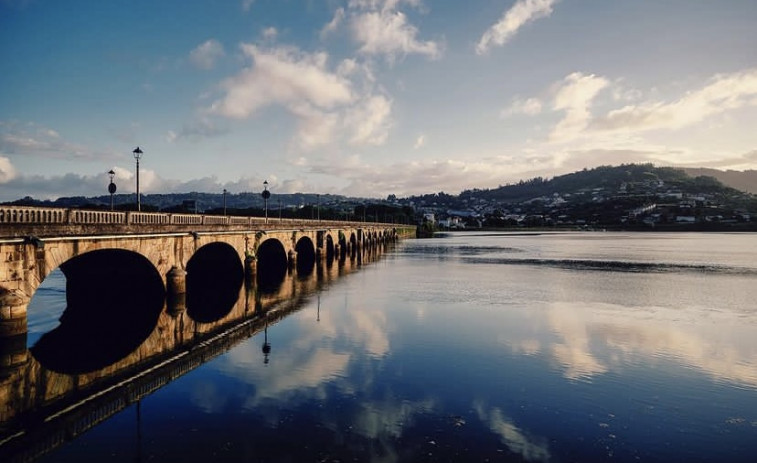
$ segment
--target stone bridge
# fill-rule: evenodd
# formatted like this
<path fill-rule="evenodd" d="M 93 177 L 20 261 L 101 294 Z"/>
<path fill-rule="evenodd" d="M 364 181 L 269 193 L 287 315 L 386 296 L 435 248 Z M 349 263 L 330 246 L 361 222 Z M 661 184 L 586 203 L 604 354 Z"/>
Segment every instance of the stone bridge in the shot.
<path fill-rule="evenodd" d="M 344 277 L 379 259 L 392 243 L 363 249 L 344 259 L 322 259 L 309 274 L 291 269 L 276 288 L 264 291 L 254 284 L 243 284 L 235 294 L 234 287 L 217 286 L 211 299 L 214 310 L 194 313 L 191 306 L 183 311 L 164 310 L 168 307 L 164 298 L 151 299 L 142 295 L 121 294 L 110 302 L 94 305 L 106 315 L 90 314 L 92 319 L 82 321 L 79 314 L 88 310 L 70 297 L 60 326 L 45 334 L 29 349 L 24 335 L 0 338 L 0 462 L 29 462 L 72 439 L 179 377 L 258 333 L 275 333 L 277 322 L 305 308 L 316 311 L 311 321 L 317 325 L 320 314 L 320 299 L 317 306 L 311 302 L 315 295 Z M 272 347 L 264 343 L 258 360 L 267 364 Z M 145 314 L 154 316 L 145 321 Z"/>
<path fill-rule="evenodd" d="M 363 250 L 400 238 L 415 236 L 415 226 L 380 223 L 302 220 L 184 214 L 88 211 L 72 209 L 0 206 L 0 338 L 24 334 L 27 330 L 27 306 L 39 285 L 57 267 L 66 275 L 68 300 L 104 301 L 128 297 L 136 304 L 135 294 L 165 301 L 164 309 L 170 312 L 191 311 L 195 320 L 212 319 L 219 306 L 217 299 L 210 303 L 211 295 L 237 292 L 243 281 L 260 289 L 273 288 L 289 273 L 307 275 L 320 260 L 343 260 L 350 256 L 360 258 Z"/>

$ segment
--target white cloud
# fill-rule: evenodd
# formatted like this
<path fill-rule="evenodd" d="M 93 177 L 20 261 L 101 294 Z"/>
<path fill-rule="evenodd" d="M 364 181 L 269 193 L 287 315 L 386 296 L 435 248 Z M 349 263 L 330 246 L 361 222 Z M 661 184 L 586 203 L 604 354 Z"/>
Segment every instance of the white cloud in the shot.
<path fill-rule="evenodd" d="M 647 131 L 676 131 L 701 124 L 718 116 L 727 116 L 730 112 L 749 107 L 757 107 L 757 67 L 739 72 L 714 75 L 705 85 L 690 90 L 676 99 L 648 98 L 644 101 L 641 90 L 625 88 L 621 80 L 612 81 L 605 77 L 577 72 L 570 74 L 554 86 L 552 108 L 555 112 L 563 113 L 563 118 L 551 129 L 548 142 L 555 143 L 581 142 L 582 146 L 573 149 L 595 151 L 607 150 L 611 151 L 626 150 L 655 152 L 668 162 L 689 164 L 697 159 L 690 157 L 691 151 L 680 157 L 661 145 L 648 142 L 643 138 Z M 530 109 L 529 99 L 524 101 L 516 99 L 511 106 L 502 111 L 503 116 L 527 112 L 532 108 L 536 113 L 537 105 Z M 596 104 L 597 96 L 607 89 L 607 98 L 603 98 L 600 105 Z M 611 106 L 629 101 L 638 101 L 618 108 Z M 593 107 L 602 107 L 602 111 L 592 110 Z"/>
<path fill-rule="evenodd" d="M 228 130 L 218 125 L 215 121 L 207 117 L 199 117 L 194 121 L 184 124 L 179 132 L 169 130 L 164 139 L 170 143 L 185 139 L 196 141 L 202 138 L 216 137 L 228 133 Z"/>
<path fill-rule="evenodd" d="M 16 178 L 17 174 L 16 170 L 12 164 L 9 158 L 0 155 L 0 184 L 6 183 Z"/>
<path fill-rule="evenodd" d="M 741 72 L 715 75 L 708 84 L 700 89 L 689 92 L 674 102 L 648 101 L 611 111 L 604 116 L 596 118 L 592 123 L 591 128 L 598 131 L 642 131 L 664 129 L 674 130 L 701 122 L 709 117 L 746 106 L 757 106 L 757 69 L 751 69 Z"/>
<path fill-rule="evenodd" d="M 571 139 L 579 135 L 587 126 L 591 118 L 590 107 L 592 102 L 599 92 L 609 85 L 609 80 L 593 74 L 586 75 L 576 71 L 565 78 L 558 89 L 553 104 L 553 109 L 557 111 L 565 111 L 565 116 L 554 128 L 550 135 L 551 141 L 563 141 Z"/>
<path fill-rule="evenodd" d="M 255 0 L 242 0 L 241 5 L 242 11 L 247 12 L 249 12 Z"/>
<path fill-rule="evenodd" d="M 34 123 L 0 122 L 0 152 L 10 155 L 23 155 L 47 158 L 66 159 L 106 159 L 119 157 L 113 153 L 95 151 L 88 147 L 80 144 L 71 142 L 63 138 L 57 131 Z"/>
<path fill-rule="evenodd" d="M 504 117 L 520 114 L 531 116 L 538 115 L 542 110 L 542 102 L 537 98 L 529 98 L 525 100 L 515 99 L 510 106 L 501 111 L 501 116 Z"/>
<path fill-rule="evenodd" d="M 264 39 L 271 40 L 275 39 L 278 35 L 278 30 L 274 27 L 267 27 L 269 28 L 265 28 L 262 32 L 262 35 Z"/>
<path fill-rule="evenodd" d="M 353 133 L 350 143 L 361 145 L 367 144 L 374 145 L 381 145 L 386 141 L 391 123 L 390 118 L 392 101 L 381 95 L 375 95 L 367 98 L 357 106 L 350 110 L 346 118 L 347 123 L 351 126 Z"/>
<path fill-rule="evenodd" d="M 323 27 L 320 34 L 322 38 L 326 37 L 329 34 L 337 30 L 340 26 L 344 20 L 345 16 L 345 9 L 340 7 L 336 10 L 332 19 L 327 25 Z"/>
<path fill-rule="evenodd" d="M 421 41 L 417 40 L 418 29 L 407 21 L 407 16 L 403 12 L 387 10 L 389 11 L 374 11 L 357 14 L 352 17 L 350 23 L 353 38 L 361 45 L 359 51 L 364 54 L 377 55 L 383 55 L 392 61 L 397 55 L 418 54 L 425 55 L 431 58 L 438 58 L 441 54 L 439 43 L 432 41 Z"/>
<path fill-rule="evenodd" d="M 314 160 L 309 166 L 312 173 L 333 175 L 350 183 L 340 192 L 348 195 L 372 197 L 385 197 L 388 193 L 403 196 L 411 194 L 421 194 L 437 191 L 441 188 L 448 192 L 452 192 L 474 187 L 495 186 L 502 183 L 523 169 L 533 169 L 533 163 L 530 159 L 518 160 L 511 158 L 492 158 L 464 161 L 448 159 L 444 160 L 431 159 L 406 161 L 383 165 L 377 158 L 367 161 L 356 155 L 336 162 L 332 159 L 325 161 Z"/>
<path fill-rule="evenodd" d="M 476 52 L 480 55 L 486 53 L 493 46 L 499 46 L 503 45 L 514 36 L 521 27 L 530 22 L 549 16 L 558 0 L 518 0 L 511 8 L 504 13 L 501 19 L 486 31 L 485 31 L 476 47 Z"/>
<path fill-rule="evenodd" d="M 320 146 L 328 144 L 334 139 L 336 130 L 339 124 L 339 115 L 319 110 L 305 103 L 299 105 L 295 104 L 290 107 L 291 112 L 298 117 L 298 129 L 297 142 L 300 148 L 307 150 Z"/>
<path fill-rule="evenodd" d="M 397 9 L 400 4 L 405 3 L 412 7 L 419 7 L 421 4 L 421 0 L 349 0 L 348 5 L 351 8 L 363 9 L 365 10 L 369 9 L 383 11 L 389 11 Z"/>
<path fill-rule="evenodd" d="M 403 3 L 414 8 L 419 8 L 422 3 L 418 0 L 349 0 L 346 10 L 342 7 L 336 10 L 333 18 L 321 31 L 322 38 L 338 29 L 342 24 L 346 23 L 353 39 L 359 46 L 359 53 L 366 55 L 375 55 L 384 56 L 389 62 L 393 62 L 397 57 L 413 54 L 421 54 L 433 59 L 440 57 L 442 52 L 440 44 L 434 40 L 423 41 L 418 38 L 419 31 L 417 27 L 410 23 L 406 14 L 398 10 Z"/>
<path fill-rule="evenodd" d="M 279 47 L 268 50 L 264 50 L 253 44 L 242 44 L 241 48 L 244 54 L 254 61 L 254 65 L 246 68 L 236 76 L 228 79 L 222 84 L 225 94 L 223 98 L 213 103 L 210 112 L 231 118 L 240 119 L 248 117 L 264 107 L 275 104 L 290 105 L 305 102 L 319 108 L 326 109 L 351 102 L 354 98 L 350 81 L 328 70 L 326 66 L 328 57 L 326 53 L 304 53 L 292 47 Z"/>
<path fill-rule="evenodd" d="M 222 44 L 218 41 L 214 39 L 209 39 L 195 48 L 190 53 L 190 61 L 198 68 L 207 70 L 213 68 L 217 60 L 225 56 L 225 53 Z"/>
<path fill-rule="evenodd" d="M 425 146 L 426 140 L 426 138 L 424 134 L 420 134 L 417 138 L 414 144 L 414 149 L 419 149 Z"/>
<path fill-rule="evenodd" d="M 96 174 L 84 175 L 69 173 L 61 175 L 48 176 L 36 175 L 26 175 L 16 172 L 11 165 L 12 175 L 3 182 L 3 187 L 0 191 L 0 201 L 10 201 L 30 195 L 37 199 L 54 199 L 65 196 L 88 196 L 107 195 L 107 188 L 109 177 L 105 171 Z M 131 179 L 133 175 L 126 169 L 116 167 L 112 168 L 116 172 L 115 181 L 118 186 L 118 194 L 133 191 L 134 183 Z M 3 160 L 0 156 L 0 171 L 5 169 Z"/>
<path fill-rule="evenodd" d="M 297 119 L 296 147 L 307 150 L 342 140 L 353 145 L 381 145 L 386 141 L 391 124 L 392 101 L 383 95 L 373 93 L 375 85 L 370 67 L 350 59 L 342 60 L 333 71 L 328 67 L 328 56 L 325 52 L 305 53 L 293 47 L 280 46 L 265 50 L 253 44 L 242 44 L 242 51 L 253 60 L 253 64 L 222 83 L 225 94 L 211 105 L 209 113 L 233 119 L 245 119 L 270 106 L 282 106 Z M 169 133 L 169 138 L 174 140 L 184 133 Z M 361 80 L 361 90 L 354 89 Z"/>

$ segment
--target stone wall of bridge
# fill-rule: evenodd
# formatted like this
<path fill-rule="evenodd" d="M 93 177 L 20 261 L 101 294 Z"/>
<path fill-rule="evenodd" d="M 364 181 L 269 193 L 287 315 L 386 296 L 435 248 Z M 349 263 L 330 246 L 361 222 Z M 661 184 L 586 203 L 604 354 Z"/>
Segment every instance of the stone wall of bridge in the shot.
<path fill-rule="evenodd" d="M 126 268 L 131 262 L 121 250 L 141 256 L 155 269 L 170 299 L 181 305 L 184 301 L 181 296 L 186 290 L 187 269 L 195 256 L 203 255 L 207 263 L 229 267 L 218 271 L 235 272 L 231 267 L 240 266 L 248 280 L 275 268 L 295 268 L 302 260 L 342 259 L 368 247 L 413 235 L 415 227 L 397 227 L 391 224 L 348 224 L 336 222 L 327 227 L 322 224 L 302 223 L 300 228 L 277 228 L 272 224 L 262 228 L 242 230 L 240 225 L 227 225 L 211 224 L 203 231 L 165 231 L 170 225 L 149 226 L 141 225 L 141 233 L 71 235 L 70 225 L 44 223 L 35 229 L 30 222 L 25 231 L 35 231 L 37 235 L 28 234 L 22 238 L 14 237 L 0 238 L 0 337 L 26 332 L 26 312 L 29 301 L 46 276 L 56 268 L 62 267 L 68 278 L 82 280 L 102 278 L 102 268 L 86 268 L 82 265 L 77 266 L 75 258 L 90 253 L 99 252 L 102 257 L 98 264 L 109 267 L 114 278 L 132 277 Z M 226 254 L 236 254 L 236 260 L 223 260 L 213 255 L 225 250 Z M 96 215 L 88 218 L 94 220 L 111 220 L 107 217 Z M 0 237 L 7 226 L 0 223 Z M 51 213 L 44 217 L 63 217 Z M 173 292 L 180 293 L 179 297 L 171 298 Z M 305 262 L 305 267 L 312 266 L 312 262 Z"/>

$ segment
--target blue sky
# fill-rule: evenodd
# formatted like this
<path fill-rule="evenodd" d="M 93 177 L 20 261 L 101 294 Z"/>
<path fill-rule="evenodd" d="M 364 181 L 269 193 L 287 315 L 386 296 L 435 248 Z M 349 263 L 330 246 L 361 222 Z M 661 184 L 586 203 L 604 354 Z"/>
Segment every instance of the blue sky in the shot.
<path fill-rule="evenodd" d="M 134 192 L 134 147 L 144 150 L 140 172 L 141 190 L 146 193 L 205 191 L 259 191 L 265 179 L 274 193 L 313 192 L 375 197 L 492 187 L 536 176 L 550 177 L 587 167 L 634 162 L 744 170 L 757 168 L 757 2 L 750 0 L 479 0 L 457 1 L 411 0 L 127 0 L 0 0 L 0 200 L 107 194 L 108 170 L 115 170 L 119 193 Z"/>

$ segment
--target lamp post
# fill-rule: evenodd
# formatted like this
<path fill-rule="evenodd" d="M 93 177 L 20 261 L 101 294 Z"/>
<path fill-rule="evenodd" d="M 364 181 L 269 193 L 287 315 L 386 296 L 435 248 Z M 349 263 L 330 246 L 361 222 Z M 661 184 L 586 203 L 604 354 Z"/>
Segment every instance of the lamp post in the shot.
<path fill-rule="evenodd" d="M 141 201 L 139 187 L 139 162 L 144 152 L 138 147 L 133 150 L 133 155 L 136 161 L 136 187 L 137 205 L 138 211 L 141 211 Z"/>
<path fill-rule="evenodd" d="M 317 219 L 319 223 L 320 221 L 320 194 L 317 194 Z"/>
<path fill-rule="evenodd" d="M 114 196 L 113 196 L 117 189 L 115 184 L 113 181 L 115 174 L 115 172 L 111 169 L 108 173 L 108 174 L 110 178 L 110 182 L 108 186 L 108 190 L 110 194 L 110 210 L 113 211 L 114 209 Z"/>
<path fill-rule="evenodd" d="M 267 204 L 271 194 L 270 193 L 267 188 L 268 188 L 268 183 L 266 179 L 263 183 L 264 187 L 264 189 L 262 193 L 261 191 L 261 196 L 262 196 L 264 200 L 265 218 L 265 222 L 267 225 L 268 215 L 268 211 Z"/>
<path fill-rule="evenodd" d="M 224 187 L 223 192 L 223 215 L 226 216 L 227 212 L 227 206 L 226 199 L 227 191 Z"/>

